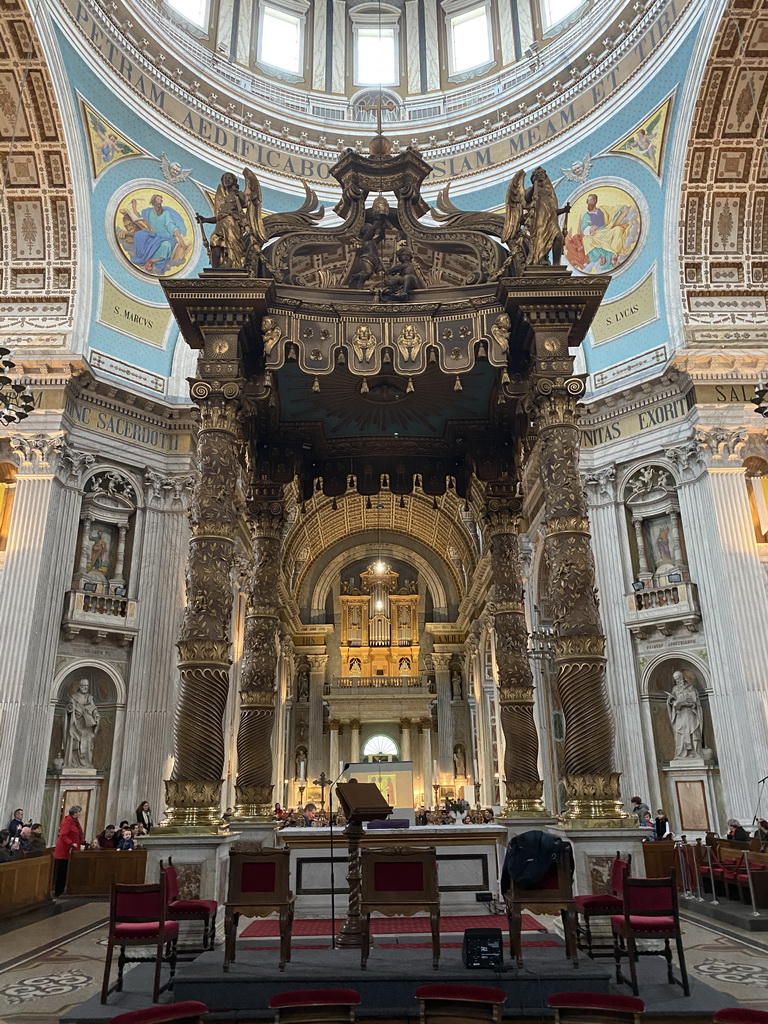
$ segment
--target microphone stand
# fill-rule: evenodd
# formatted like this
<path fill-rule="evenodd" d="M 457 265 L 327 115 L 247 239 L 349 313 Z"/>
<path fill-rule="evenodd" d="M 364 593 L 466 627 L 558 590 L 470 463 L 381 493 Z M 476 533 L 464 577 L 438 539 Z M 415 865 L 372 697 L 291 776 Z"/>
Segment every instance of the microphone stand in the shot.
<path fill-rule="evenodd" d="M 762 801 L 763 792 L 763 788 L 768 780 L 768 776 L 767 776 L 758 781 L 758 793 L 757 806 L 753 818 L 752 825 L 756 824 L 759 820 L 760 809 Z"/>
<path fill-rule="evenodd" d="M 330 867 L 331 889 L 331 931 L 332 949 L 336 949 L 335 922 L 335 890 L 334 867 L 334 838 L 333 827 L 334 823 L 333 808 L 333 787 L 350 767 L 350 763 L 345 763 L 342 770 L 329 788 L 329 817 L 330 839 Z"/>

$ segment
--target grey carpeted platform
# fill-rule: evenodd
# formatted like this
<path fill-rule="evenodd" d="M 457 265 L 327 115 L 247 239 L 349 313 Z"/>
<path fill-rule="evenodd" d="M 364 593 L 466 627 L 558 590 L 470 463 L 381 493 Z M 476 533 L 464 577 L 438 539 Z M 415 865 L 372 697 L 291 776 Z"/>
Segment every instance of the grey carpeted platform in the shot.
<path fill-rule="evenodd" d="M 611 961 L 592 961 L 581 955 L 579 968 L 574 969 L 560 948 L 526 950 L 524 969 L 512 968 L 508 961 L 503 972 L 464 969 L 459 949 L 443 949 L 438 972 L 432 969 L 429 949 L 373 949 L 366 972 L 360 970 L 359 951 L 310 948 L 294 945 L 293 958 L 283 974 L 277 970 L 277 949 L 238 949 L 238 958 L 226 975 L 222 969 L 223 953 L 220 949 L 179 965 L 173 996 L 164 992 L 161 1002 L 198 998 L 212 1008 L 211 1020 L 236 1021 L 274 1018 L 267 1005 L 272 994 L 293 988 L 349 986 L 358 990 L 363 998 L 357 1017 L 385 1017 L 413 1024 L 419 1019 L 414 993 L 418 985 L 435 982 L 495 985 L 509 993 L 503 1016 L 542 1019 L 552 1015 L 546 1008 L 547 996 L 557 991 L 631 991 L 625 986 L 619 989 L 612 983 L 613 971 Z M 691 977 L 692 997 L 686 998 L 679 986 L 668 986 L 662 958 L 643 958 L 639 970 L 642 999 L 646 1001 L 648 1017 L 657 1014 L 701 1017 L 723 1007 L 734 1005 L 734 1000 Z M 112 993 L 104 1007 L 96 996 L 61 1017 L 61 1024 L 99 1024 L 121 1013 L 150 1005 L 152 967 L 142 964 L 126 974 L 124 993 Z"/>

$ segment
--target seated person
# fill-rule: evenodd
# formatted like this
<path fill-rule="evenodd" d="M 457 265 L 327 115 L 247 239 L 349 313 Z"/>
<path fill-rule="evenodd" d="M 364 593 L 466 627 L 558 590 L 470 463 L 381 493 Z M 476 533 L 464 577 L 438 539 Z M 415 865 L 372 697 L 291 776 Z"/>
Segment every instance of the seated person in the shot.
<path fill-rule="evenodd" d="M 115 849 L 115 842 L 114 840 L 116 829 L 114 825 L 108 824 L 102 832 L 97 835 L 97 839 L 99 843 L 100 848 L 105 849 Z"/>
<path fill-rule="evenodd" d="M 654 822 L 650 811 L 646 811 L 643 816 L 643 818 L 640 822 L 640 826 L 645 829 L 649 830 L 653 832 L 652 839 L 656 839 Z"/>
<path fill-rule="evenodd" d="M 120 850 L 131 851 L 135 849 L 135 844 L 130 827 L 126 827 L 122 831 L 121 837 L 117 845 L 117 849 Z"/>
<path fill-rule="evenodd" d="M 124 829 L 130 829 L 130 823 L 126 820 L 122 820 L 119 825 L 113 837 L 113 843 L 116 849 L 117 848 L 122 838 L 122 834 Z"/>
<path fill-rule="evenodd" d="M 727 838 L 739 842 L 749 842 L 749 835 L 737 819 L 729 819 L 727 823 L 728 825 L 728 829 Z"/>
<path fill-rule="evenodd" d="M 31 824 L 30 837 L 27 849 L 28 854 L 40 853 L 46 850 L 47 846 L 43 832 L 41 822 Z"/>
<path fill-rule="evenodd" d="M 758 828 L 754 834 L 754 838 L 758 839 L 763 843 L 768 843 L 768 820 L 764 819 L 760 819 L 758 822 Z"/>

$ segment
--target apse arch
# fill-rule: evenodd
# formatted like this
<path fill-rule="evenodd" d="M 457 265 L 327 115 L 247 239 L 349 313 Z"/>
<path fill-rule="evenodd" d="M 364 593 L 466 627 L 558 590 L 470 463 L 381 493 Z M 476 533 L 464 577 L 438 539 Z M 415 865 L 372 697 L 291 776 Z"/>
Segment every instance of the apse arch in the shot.
<path fill-rule="evenodd" d="M 354 546 L 345 546 L 350 538 L 339 541 L 316 559 L 305 576 L 297 598 L 302 616 L 324 608 L 334 583 L 339 579 L 341 571 L 345 565 L 364 558 L 374 550 L 385 558 L 389 557 L 412 563 L 432 595 L 435 615 L 450 617 L 451 610 L 458 608 L 459 594 L 447 564 L 438 553 L 428 549 L 417 551 L 415 547 L 392 542 L 391 538 L 378 543 L 377 535 L 371 531 L 359 535 Z M 444 564 L 446 580 L 442 578 L 433 561 Z M 413 538 L 408 538 L 410 544 L 423 546 Z"/>

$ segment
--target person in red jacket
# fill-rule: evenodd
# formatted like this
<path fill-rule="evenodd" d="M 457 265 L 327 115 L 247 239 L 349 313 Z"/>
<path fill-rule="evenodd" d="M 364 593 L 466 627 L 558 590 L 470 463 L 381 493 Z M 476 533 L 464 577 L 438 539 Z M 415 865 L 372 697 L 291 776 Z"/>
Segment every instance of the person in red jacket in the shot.
<path fill-rule="evenodd" d="M 57 898 L 65 890 L 70 850 L 79 850 L 85 846 L 85 838 L 82 828 L 78 819 L 82 811 L 81 806 L 75 805 L 70 808 L 68 813 L 62 820 L 54 852 L 55 869 L 54 874 L 54 894 Z"/>

